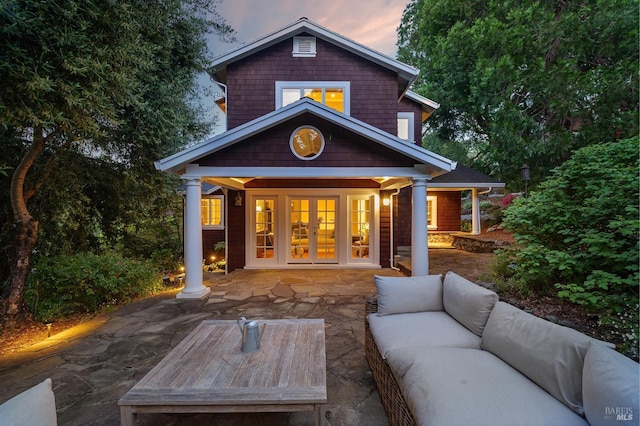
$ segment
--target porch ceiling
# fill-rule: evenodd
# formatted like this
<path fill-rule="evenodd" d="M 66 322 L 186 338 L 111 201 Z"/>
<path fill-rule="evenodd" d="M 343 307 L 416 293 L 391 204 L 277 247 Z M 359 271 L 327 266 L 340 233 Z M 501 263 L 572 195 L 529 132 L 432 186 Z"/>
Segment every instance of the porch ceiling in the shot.
<path fill-rule="evenodd" d="M 366 181 L 373 182 L 380 190 L 388 190 L 399 189 L 411 185 L 411 179 L 404 177 L 374 176 L 370 177 L 349 177 L 341 178 L 303 177 L 301 176 L 296 178 L 286 177 L 265 178 L 247 177 L 217 177 L 203 176 L 202 180 L 213 185 L 217 185 L 228 188 L 238 190 L 243 190 L 258 180 L 263 181 L 276 181 L 280 184 L 283 179 L 295 182 L 302 180 L 308 185 L 304 186 L 302 184 L 286 185 L 287 187 L 315 187 L 316 185 L 308 184 L 310 180 L 319 181 L 317 187 L 343 187 L 340 183 L 347 179 L 352 181 L 359 180 L 363 182 L 363 187 L 370 187 L 364 183 Z"/>

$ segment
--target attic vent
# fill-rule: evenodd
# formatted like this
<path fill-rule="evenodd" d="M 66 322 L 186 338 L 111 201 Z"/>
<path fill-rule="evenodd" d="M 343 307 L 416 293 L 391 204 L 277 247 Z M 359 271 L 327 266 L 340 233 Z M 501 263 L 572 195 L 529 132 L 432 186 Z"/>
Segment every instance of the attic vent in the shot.
<path fill-rule="evenodd" d="M 316 57 L 316 37 L 293 37 L 293 57 Z"/>

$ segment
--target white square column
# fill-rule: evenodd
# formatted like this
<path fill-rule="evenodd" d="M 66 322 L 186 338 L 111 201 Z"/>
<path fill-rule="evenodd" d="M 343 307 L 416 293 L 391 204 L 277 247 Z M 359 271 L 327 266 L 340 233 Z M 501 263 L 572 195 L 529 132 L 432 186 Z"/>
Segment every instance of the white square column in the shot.
<path fill-rule="evenodd" d="M 426 276 L 429 272 L 428 247 L 427 205 L 427 178 L 415 178 L 412 183 L 412 225 L 411 248 L 411 266 L 412 276 Z"/>
<path fill-rule="evenodd" d="M 185 177 L 186 189 L 185 218 L 184 245 L 185 277 L 185 285 L 181 292 L 175 297 L 180 298 L 199 299 L 208 295 L 210 288 L 203 285 L 203 273 L 202 262 L 203 258 L 202 243 L 201 202 L 201 181 L 199 177 Z"/>

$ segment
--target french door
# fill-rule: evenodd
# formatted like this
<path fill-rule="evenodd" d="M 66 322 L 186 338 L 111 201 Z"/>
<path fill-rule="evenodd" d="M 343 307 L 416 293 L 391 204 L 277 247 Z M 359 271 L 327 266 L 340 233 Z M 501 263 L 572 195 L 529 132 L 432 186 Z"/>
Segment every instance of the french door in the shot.
<path fill-rule="evenodd" d="M 290 230 L 290 237 L 288 241 L 288 263 L 338 263 L 336 240 L 338 201 L 338 197 L 289 197 L 288 221 Z"/>

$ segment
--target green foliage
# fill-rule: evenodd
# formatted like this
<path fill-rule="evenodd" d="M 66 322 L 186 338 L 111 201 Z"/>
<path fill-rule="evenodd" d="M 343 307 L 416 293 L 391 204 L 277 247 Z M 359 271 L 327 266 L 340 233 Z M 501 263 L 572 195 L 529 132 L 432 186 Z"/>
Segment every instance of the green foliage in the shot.
<path fill-rule="evenodd" d="M 39 258 L 30 274 L 25 292 L 25 301 L 38 321 L 48 322 L 71 314 L 84 313 L 93 313 L 159 291 L 162 287 L 162 279 L 153 264 L 125 258 L 113 253 L 96 254 L 90 253 L 81 253 L 70 256 Z"/>
<path fill-rule="evenodd" d="M 492 277 L 495 282 L 498 292 L 502 294 L 509 294 L 513 293 L 525 297 L 529 296 L 534 290 L 526 283 L 516 277 L 516 269 L 515 259 L 513 256 L 513 251 L 509 249 L 496 250 L 491 266 Z M 534 289 L 537 291 L 540 289 Z"/>
<path fill-rule="evenodd" d="M 154 251 L 151 255 L 151 262 L 156 266 L 158 270 L 163 272 L 170 271 L 175 271 L 179 268 L 182 263 L 181 257 L 177 255 L 175 250 L 170 249 L 163 249 Z"/>
<path fill-rule="evenodd" d="M 149 256 L 154 250 L 171 249 L 180 252 L 181 230 L 181 198 L 176 193 L 177 181 L 156 171 L 152 161 L 165 157 L 205 134 L 213 124 L 194 100 L 199 93 L 195 78 L 207 68 L 212 55 L 207 49 L 207 38 L 214 35 L 231 40 L 233 32 L 216 10 L 219 0 L 125 0 L 121 1 L 65 0 L 13 0 L 0 2 L 0 163 L 0 231 L 0 280 L 11 276 L 8 265 L 27 264 L 28 259 L 8 262 L 12 242 L 9 231 L 18 214 L 35 218 L 40 224 L 36 251 L 42 255 L 71 254 L 86 251 L 97 252 L 114 249 L 132 257 Z M 20 292 L 22 282 L 11 282 L 11 287 Z"/>
<path fill-rule="evenodd" d="M 539 288 L 557 288 L 559 296 L 581 305 L 608 318 L 613 318 L 626 309 L 637 305 L 640 280 L 639 266 L 640 198 L 640 175 L 639 142 L 637 137 L 610 143 L 591 146 L 577 150 L 572 158 L 553 172 L 553 176 L 532 191 L 528 200 L 519 197 L 506 211 L 503 224 L 512 231 L 519 245 L 508 255 L 515 268 L 511 278 Z"/>
<path fill-rule="evenodd" d="M 412 0 L 405 9 L 398 31 L 398 58 L 420 69 L 421 73 L 414 87 L 417 92 L 439 102 L 442 106 L 429 118 L 425 146 L 505 181 L 512 190 L 522 191 L 523 187 L 519 175 L 521 164 L 531 165 L 532 184 L 542 181 L 552 169 L 562 164 L 577 148 L 615 139 L 624 139 L 638 134 L 638 8 L 638 0 L 626 0 L 567 2 L 472 0 Z M 460 158 L 461 144 L 467 154 Z"/>
<path fill-rule="evenodd" d="M 226 248 L 226 242 L 224 241 L 219 241 L 214 244 L 214 251 L 224 253 L 224 252 Z"/>

